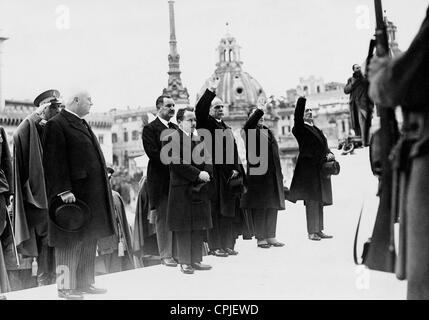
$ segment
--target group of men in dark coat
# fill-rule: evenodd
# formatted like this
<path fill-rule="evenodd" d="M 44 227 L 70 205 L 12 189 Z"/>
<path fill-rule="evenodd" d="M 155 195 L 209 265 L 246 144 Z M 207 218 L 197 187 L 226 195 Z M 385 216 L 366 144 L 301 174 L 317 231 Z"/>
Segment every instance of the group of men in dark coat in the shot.
<path fill-rule="evenodd" d="M 14 135 L 13 175 L 6 164 L 12 161 L 2 129 L 2 157 L 8 156 L 8 160 L 2 161 L 0 197 L 1 228 L 2 251 L 0 255 L 0 271 L 2 291 L 18 290 L 40 285 L 52 284 L 57 280 L 59 297 L 69 299 L 82 299 L 84 294 L 101 294 L 106 290 L 94 287 L 96 249 L 99 254 L 99 260 L 103 266 L 103 273 L 119 271 L 134 268 L 130 230 L 126 217 L 123 201 L 119 194 L 112 192 L 108 179 L 105 160 L 97 139 L 88 124 L 82 117 L 88 114 L 92 103 L 90 95 L 84 91 L 76 93 L 64 108 L 58 100 L 60 96 L 58 90 L 49 90 L 38 96 L 33 104 L 39 108 L 21 123 Z M 5 219 L 6 207 L 9 203 L 11 194 L 14 195 L 11 219 Z"/>
<path fill-rule="evenodd" d="M 285 202 L 282 176 L 277 143 L 272 132 L 262 124 L 263 111 L 261 107 L 252 113 L 244 127 L 246 135 L 251 129 L 257 131 L 257 139 L 265 139 L 267 147 L 266 161 L 268 168 L 257 177 L 252 175 L 249 167 L 259 165 L 248 161 L 248 170 L 247 175 L 239 157 L 237 145 L 232 131 L 222 119 L 224 114 L 222 100 L 216 97 L 216 89 L 219 84 L 219 79 L 214 78 L 210 81 L 209 86 L 197 103 L 195 109 L 186 108 L 178 110 L 176 117 L 178 126 L 170 121 L 174 114 L 174 101 L 168 96 L 160 96 L 156 102 L 158 113 L 155 120 L 144 126 L 142 136 L 144 149 L 149 158 L 147 177 L 148 199 L 150 206 L 147 218 L 155 221 L 159 252 L 163 264 L 169 266 L 181 265 L 181 271 L 190 274 L 197 270 L 207 270 L 212 267 L 201 263 L 205 247 L 204 242 L 208 244 L 208 254 L 220 257 L 226 257 L 239 254 L 235 249 L 236 238 L 240 235 L 256 233 L 259 247 L 284 246 L 275 239 L 277 216 L 277 211 L 285 208 Z M 257 190 L 264 183 L 263 193 Z M 202 158 L 195 162 L 197 154 Z"/>

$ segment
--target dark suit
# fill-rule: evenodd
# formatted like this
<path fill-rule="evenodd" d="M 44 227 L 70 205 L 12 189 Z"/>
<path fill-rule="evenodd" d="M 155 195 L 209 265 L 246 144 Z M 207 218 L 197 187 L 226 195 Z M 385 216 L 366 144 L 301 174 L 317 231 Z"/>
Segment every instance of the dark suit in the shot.
<path fill-rule="evenodd" d="M 215 188 L 214 195 L 212 199 L 212 213 L 213 227 L 208 234 L 208 243 L 211 250 L 233 248 L 235 244 L 236 234 L 234 228 L 234 219 L 239 218 L 239 195 L 231 193 L 228 189 L 227 182 L 233 170 L 238 171 L 241 176 L 244 177 L 244 167 L 239 163 L 239 159 L 236 142 L 229 127 L 222 121 L 218 121 L 209 114 L 211 103 L 216 95 L 207 89 L 204 94 L 197 103 L 196 107 L 197 129 L 207 129 L 211 133 L 212 139 L 211 153 L 214 164 L 214 168 L 213 172 Z M 221 130 L 227 133 L 227 138 L 224 139 L 222 154 L 223 162 L 222 164 L 215 163 L 215 159 L 220 156 L 216 154 L 216 130 Z M 227 143 L 225 143 L 225 139 L 231 139 L 234 147 L 233 163 L 229 164 L 226 162 L 226 158 L 229 154 L 226 149 Z"/>
<path fill-rule="evenodd" d="M 321 167 L 326 158 L 327 154 L 331 153 L 328 147 L 326 138 L 321 130 L 316 127 L 305 124 L 303 119 L 305 108 L 305 99 L 300 98 L 295 109 L 294 127 L 292 131 L 298 142 L 299 146 L 299 154 L 290 189 L 290 200 L 294 202 L 303 199 L 307 210 L 307 223 L 309 233 L 316 233 L 323 230 L 323 206 L 332 205 L 332 191 L 331 180 L 321 175 Z"/>
<path fill-rule="evenodd" d="M 257 239 L 261 240 L 269 238 L 275 238 L 276 230 L 277 214 L 278 210 L 283 210 L 285 207 L 285 203 L 283 183 L 283 178 L 280 161 L 278 145 L 273 133 L 266 127 L 258 124 L 258 121 L 263 117 L 264 112 L 258 108 L 249 118 L 243 127 L 246 143 L 247 165 L 247 192 L 243 194 L 241 201 L 242 208 L 249 209 L 253 217 L 255 235 Z M 249 162 L 249 147 L 255 154 L 265 158 L 264 162 L 268 165 L 266 173 L 261 175 L 250 175 L 250 168 L 258 167 L 260 164 L 253 164 Z M 249 141 L 249 130 L 256 130 L 256 141 Z M 261 149 L 261 139 L 265 139 L 268 146 L 267 153 Z"/>
<path fill-rule="evenodd" d="M 172 257 L 172 234 L 169 230 L 166 222 L 169 184 L 169 167 L 161 162 L 160 155 L 162 147 L 161 135 L 164 130 L 169 129 L 161 121 L 158 117 L 156 119 L 144 127 L 142 136 L 144 149 L 149 159 L 147 174 L 147 180 L 149 195 L 149 202 L 151 206 L 151 210 L 157 209 L 156 225 L 156 229 L 159 252 L 161 258 L 167 258 Z M 177 129 L 177 126 L 171 123 L 172 128 Z"/>
<path fill-rule="evenodd" d="M 94 283 L 94 263 L 97 240 L 115 234 L 116 230 L 114 216 L 112 194 L 107 177 L 105 160 L 97 140 L 92 131 L 80 118 L 65 110 L 63 110 L 46 124 L 44 146 L 43 162 L 45 170 L 48 198 L 50 202 L 61 193 L 70 191 L 79 199 L 86 203 L 90 208 L 92 219 L 82 231 L 75 233 L 66 232 L 59 229 L 49 219 L 48 228 L 49 245 L 55 247 L 56 253 L 57 274 L 63 272 L 64 264 L 69 270 L 70 282 L 64 281 L 64 288 L 60 285 L 59 289 L 71 289 L 88 286 Z"/>
<path fill-rule="evenodd" d="M 174 144 L 181 144 L 176 147 L 180 152 L 177 157 L 173 157 L 176 161 L 170 165 L 170 188 L 167 215 L 167 222 L 175 240 L 175 258 L 182 264 L 189 264 L 202 262 L 204 232 L 212 227 L 212 223 L 210 205 L 210 199 L 212 188 L 212 182 L 202 183 L 199 179 L 199 175 L 201 171 L 205 171 L 209 173 L 212 178 L 213 169 L 211 162 L 211 158 L 206 149 L 204 153 L 204 161 L 200 164 L 196 164 L 192 158 L 190 165 L 183 161 L 183 153 L 188 151 L 192 152 L 196 147 L 200 148 L 204 148 L 204 142 L 191 141 L 191 136 L 187 135 L 180 129 L 170 136 Z"/>

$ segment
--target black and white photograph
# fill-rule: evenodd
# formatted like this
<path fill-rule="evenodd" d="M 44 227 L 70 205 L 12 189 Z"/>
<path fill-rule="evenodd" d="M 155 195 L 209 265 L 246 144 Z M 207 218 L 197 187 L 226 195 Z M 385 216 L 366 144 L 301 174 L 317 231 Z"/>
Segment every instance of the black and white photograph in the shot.
<path fill-rule="evenodd" d="M 263 301 L 330 300 L 429 300 L 429 0 L 398 1 L 390 0 L 86 0 L 0 0 L 0 300 L 114 300 L 164 301 L 162 315 L 208 319 L 239 317 L 265 318 Z"/>

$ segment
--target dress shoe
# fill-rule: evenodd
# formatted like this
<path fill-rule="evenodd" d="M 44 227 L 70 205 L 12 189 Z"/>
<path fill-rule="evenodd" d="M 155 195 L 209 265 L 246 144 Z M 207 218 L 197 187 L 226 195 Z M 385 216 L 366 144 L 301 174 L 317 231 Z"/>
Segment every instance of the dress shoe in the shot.
<path fill-rule="evenodd" d="M 182 272 L 185 274 L 193 274 L 194 272 L 194 270 L 192 266 L 187 264 L 182 264 L 180 265 L 181 269 L 181 273 Z"/>
<path fill-rule="evenodd" d="M 81 288 L 77 290 L 79 290 L 79 292 L 86 294 L 103 294 L 107 293 L 107 290 L 105 289 L 97 288 L 92 285 L 89 286 L 85 288 Z"/>
<path fill-rule="evenodd" d="M 6 296 L 2 295 L 0 295 L 0 300 L 7 300 Z"/>
<path fill-rule="evenodd" d="M 194 270 L 200 270 L 200 271 L 204 270 L 208 270 L 212 269 L 212 266 L 200 263 L 194 263 L 191 265 Z"/>
<path fill-rule="evenodd" d="M 285 244 L 280 242 L 276 242 L 272 243 L 269 242 L 268 244 L 271 246 L 276 247 L 281 247 L 285 246 Z"/>
<path fill-rule="evenodd" d="M 312 233 L 314 234 L 309 234 L 308 237 L 310 240 L 316 241 L 320 241 L 321 239 L 321 237 L 316 233 Z"/>
<path fill-rule="evenodd" d="M 177 267 L 177 262 L 172 258 L 162 258 L 161 261 L 162 264 L 166 266 L 173 267 Z"/>
<path fill-rule="evenodd" d="M 213 250 L 209 251 L 209 255 L 213 255 L 219 257 L 227 257 L 229 256 L 228 253 L 221 249 L 215 249 L 217 250 Z"/>
<path fill-rule="evenodd" d="M 229 255 L 237 255 L 240 254 L 236 251 L 232 249 L 228 248 L 224 249 L 224 251 Z"/>
<path fill-rule="evenodd" d="M 268 249 L 272 246 L 266 242 L 268 241 L 265 240 L 261 241 L 263 240 L 259 241 L 258 241 L 257 245 L 259 248 Z"/>
<path fill-rule="evenodd" d="M 58 291 L 58 297 L 63 299 L 70 300 L 83 300 L 84 298 L 81 292 L 76 291 L 76 290 L 65 289 L 61 289 L 59 290 Z"/>
<path fill-rule="evenodd" d="M 320 238 L 325 239 L 332 239 L 333 237 L 334 236 L 324 234 L 321 230 L 319 233 L 317 233 Z"/>

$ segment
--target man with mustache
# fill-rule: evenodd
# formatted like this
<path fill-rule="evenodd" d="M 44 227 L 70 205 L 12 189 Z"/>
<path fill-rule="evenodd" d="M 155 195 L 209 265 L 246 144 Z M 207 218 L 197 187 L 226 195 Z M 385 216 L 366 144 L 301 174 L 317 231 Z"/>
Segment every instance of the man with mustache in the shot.
<path fill-rule="evenodd" d="M 162 95 L 156 101 L 156 107 L 158 111 L 156 119 L 144 127 L 142 137 L 144 150 L 149 158 L 147 173 L 147 179 L 149 195 L 150 209 L 156 218 L 156 230 L 158 246 L 162 264 L 172 267 L 177 267 L 177 262 L 173 259 L 172 244 L 172 233 L 168 228 L 167 221 L 167 209 L 169 189 L 169 165 L 162 163 L 160 156 L 162 147 L 162 135 L 163 131 L 170 128 L 177 129 L 176 125 L 170 122 L 175 113 L 175 102 L 170 96 Z"/>

